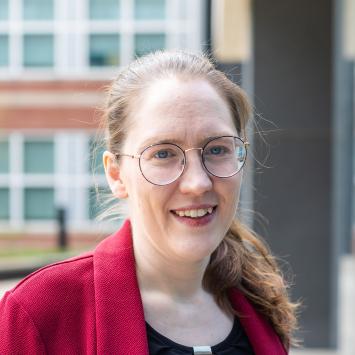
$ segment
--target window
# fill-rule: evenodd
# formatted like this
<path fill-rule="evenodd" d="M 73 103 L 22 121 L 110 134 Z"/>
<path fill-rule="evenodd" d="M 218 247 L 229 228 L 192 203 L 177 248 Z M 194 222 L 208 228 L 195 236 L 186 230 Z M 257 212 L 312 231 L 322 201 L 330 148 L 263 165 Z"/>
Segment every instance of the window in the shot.
<path fill-rule="evenodd" d="M 90 66 L 95 66 L 99 67 L 108 66 L 117 66 L 119 63 L 119 52 L 120 38 L 118 34 L 91 34 L 89 39 L 90 43 L 90 59 L 89 57 Z"/>
<path fill-rule="evenodd" d="M 8 141 L 0 141 L 0 174 L 3 173 L 8 173 L 9 171 L 9 148 Z"/>
<path fill-rule="evenodd" d="M 8 35 L 0 35 L 0 67 L 8 66 L 9 62 L 9 58 L 8 39 Z"/>
<path fill-rule="evenodd" d="M 118 19 L 119 17 L 119 1 L 117 0 L 90 0 L 89 9 L 90 15 L 90 19 L 95 20 L 105 20 Z"/>
<path fill-rule="evenodd" d="M 88 160 L 89 164 L 88 168 L 88 176 L 94 176 L 94 180 L 97 187 L 90 186 L 87 191 L 88 205 L 87 215 L 90 220 L 94 219 L 104 210 L 108 207 L 107 202 L 107 197 L 113 195 L 107 185 L 104 175 L 105 174 L 104 170 L 102 158 L 103 153 L 107 148 L 101 145 L 103 137 L 98 139 L 95 135 L 89 138 L 88 145 L 90 155 Z"/>
<path fill-rule="evenodd" d="M 0 220 L 5 220 L 9 219 L 9 189 L 7 188 L 0 188 Z"/>
<path fill-rule="evenodd" d="M 54 219 L 55 217 L 54 196 L 54 192 L 53 188 L 25 188 L 24 193 L 24 216 L 26 220 L 37 220 Z"/>
<path fill-rule="evenodd" d="M 66 132 L 61 131 L 53 135 L 29 136 L 21 132 L 11 133 L 7 136 L 0 136 L 0 230 L 4 224 L 9 228 L 22 230 L 28 225 L 38 228 L 42 228 L 42 224 L 49 228 L 55 228 L 53 221 L 56 217 L 57 209 L 60 205 L 67 210 L 67 222 L 70 227 L 87 230 L 96 226 L 94 219 L 102 210 L 111 207 L 111 202 L 106 202 L 107 195 L 113 197 L 107 184 L 102 163 L 102 153 L 106 149 L 95 144 L 97 137 L 91 133 L 75 132 L 70 131 Z M 94 185 L 98 187 L 99 193 L 97 197 Z M 9 164 L 13 158 L 15 164 Z M 114 203 L 118 203 L 115 198 Z"/>
<path fill-rule="evenodd" d="M 89 150 L 90 154 L 89 165 L 89 173 L 92 173 L 96 175 L 100 174 L 104 174 L 104 170 L 102 157 L 105 150 L 106 150 L 105 147 L 100 146 L 96 144 L 95 139 L 96 138 L 91 138 L 89 144 Z"/>
<path fill-rule="evenodd" d="M 5 186 L 0 186 L 0 221 L 4 220 L 8 220 L 10 217 L 9 198 L 10 192 L 9 188 L 5 182 Z M 7 139 L 2 138 L 0 141 L 0 174 L 9 174 L 9 144 Z"/>
<path fill-rule="evenodd" d="M 53 35 L 47 34 L 24 34 L 24 52 L 23 63 L 25 67 L 52 67 L 54 64 L 54 54 Z"/>
<path fill-rule="evenodd" d="M 100 207 L 100 193 L 102 193 L 101 188 L 100 190 L 99 188 L 97 193 L 95 187 L 91 187 L 88 191 L 88 202 L 89 200 L 88 207 L 88 215 L 89 219 L 93 220 L 94 219 L 97 217 L 101 210 Z"/>
<path fill-rule="evenodd" d="M 8 0 L 0 0 L 0 21 L 3 20 L 7 20 L 8 18 L 8 7 L 9 5 Z"/>
<path fill-rule="evenodd" d="M 135 0 L 135 17 L 138 19 L 152 20 L 153 19 L 164 19 L 165 15 L 165 0 Z"/>
<path fill-rule="evenodd" d="M 24 0 L 23 5 L 23 15 L 25 20 L 49 20 L 53 19 L 53 0 Z"/>
<path fill-rule="evenodd" d="M 118 209 L 119 200 L 113 197 L 111 190 L 107 187 L 102 186 L 98 186 L 96 190 L 95 186 L 88 189 L 88 219 L 93 220 L 99 216 L 102 212 L 107 211 L 117 211 Z"/>
<path fill-rule="evenodd" d="M 33 0 L 0 0 L 0 70 L 2 80 L 20 80 L 24 79 L 37 80 L 39 74 L 44 80 L 53 79 L 53 73 L 58 80 L 74 77 L 80 80 L 93 75 L 95 79 L 110 80 L 116 72 L 119 66 L 128 65 L 135 56 L 139 56 L 158 49 L 173 48 L 200 51 L 204 42 L 204 27 L 202 22 L 205 21 L 203 0 Z"/>
<path fill-rule="evenodd" d="M 53 142 L 45 141 L 27 141 L 24 145 L 24 172 L 27 173 L 54 173 L 54 151 Z"/>
<path fill-rule="evenodd" d="M 137 56 L 141 56 L 149 52 L 154 51 L 165 48 L 165 35 L 163 34 L 136 34 L 135 39 L 135 52 Z"/>

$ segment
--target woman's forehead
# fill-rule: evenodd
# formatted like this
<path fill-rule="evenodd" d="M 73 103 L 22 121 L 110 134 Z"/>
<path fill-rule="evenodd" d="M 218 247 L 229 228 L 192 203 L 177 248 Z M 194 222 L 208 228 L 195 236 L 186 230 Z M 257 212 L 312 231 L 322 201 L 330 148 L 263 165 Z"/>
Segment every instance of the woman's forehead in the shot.
<path fill-rule="evenodd" d="M 139 105 L 135 111 L 138 116 L 141 112 L 144 115 L 152 111 L 157 114 L 172 115 L 175 117 L 180 115 L 185 116 L 189 114 L 199 115 L 207 111 L 224 111 L 225 115 L 229 111 L 229 107 L 224 99 L 210 83 L 202 79 L 197 79 L 185 81 L 184 80 L 175 77 L 158 80 L 142 91 L 138 101 Z"/>
<path fill-rule="evenodd" d="M 193 81 L 186 83 L 182 83 L 176 80 L 167 82 L 166 81 L 157 83 L 147 90 L 133 109 L 131 113 L 131 123 L 128 135 L 140 145 L 153 140 L 158 141 L 162 140 L 178 142 L 185 142 L 192 139 L 197 140 L 201 140 L 208 136 L 227 135 L 236 135 L 236 128 L 229 108 L 225 102 L 216 91 L 207 82 L 201 81 Z"/>

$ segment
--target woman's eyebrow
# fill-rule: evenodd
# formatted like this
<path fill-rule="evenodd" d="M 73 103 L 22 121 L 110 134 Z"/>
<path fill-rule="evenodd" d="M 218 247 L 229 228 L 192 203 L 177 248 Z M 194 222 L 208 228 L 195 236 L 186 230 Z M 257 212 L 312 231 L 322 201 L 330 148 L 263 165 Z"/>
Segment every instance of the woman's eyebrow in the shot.
<path fill-rule="evenodd" d="M 164 138 L 150 138 L 146 140 L 140 145 L 140 149 L 143 149 L 151 145 L 160 144 L 165 144 L 170 143 L 179 145 L 179 146 L 184 144 L 184 140 L 173 138 L 166 137 Z M 222 136 L 235 136 L 235 133 L 234 135 L 230 133 L 221 133 L 217 134 L 211 135 L 198 140 L 199 144 L 199 145 L 203 146 L 205 144 L 209 141 Z"/>
<path fill-rule="evenodd" d="M 150 138 L 146 140 L 140 145 L 140 149 L 143 149 L 151 145 L 171 143 L 179 145 L 183 144 L 183 141 L 179 139 L 173 138 L 159 138 L 161 139 L 154 138 Z"/>

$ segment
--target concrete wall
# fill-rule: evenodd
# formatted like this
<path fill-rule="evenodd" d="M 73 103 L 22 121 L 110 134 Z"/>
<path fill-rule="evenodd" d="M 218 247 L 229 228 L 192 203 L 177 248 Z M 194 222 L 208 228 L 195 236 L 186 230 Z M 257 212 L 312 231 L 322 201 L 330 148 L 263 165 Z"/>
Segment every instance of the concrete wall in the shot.
<path fill-rule="evenodd" d="M 270 157 L 265 161 L 269 168 L 256 165 L 254 180 L 256 191 L 254 196 L 255 202 L 254 209 L 262 214 L 270 222 L 266 225 L 255 223 L 256 229 L 266 237 L 276 255 L 289 262 L 296 277 L 293 298 L 303 300 L 304 306 L 301 318 L 302 333 L 299 334 L 307 347 L 331 347 L 336 345 L 336 316 L 337 308 L 335 291 L 337 279 L 337 256 L 333 246 L 331 206 L 332 146 L 331 136 L 332 114 L 332 1 L 328 1 L 254 0 L 254 102 L 257 112 L 276 125 L 260 122 L 263 129 L 272 131 L 266 133 L 267 144 L 263 143 L 260 137 L 256 136 L 257 154 L 258 159 L 263 161 L 269 149 Z"/>

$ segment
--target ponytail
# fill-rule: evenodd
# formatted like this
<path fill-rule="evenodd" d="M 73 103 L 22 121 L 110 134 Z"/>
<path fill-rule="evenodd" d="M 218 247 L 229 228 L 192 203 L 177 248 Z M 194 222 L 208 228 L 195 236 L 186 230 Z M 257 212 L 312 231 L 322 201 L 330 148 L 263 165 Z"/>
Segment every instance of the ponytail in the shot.
<path fill-rule="evenodd" d="M 297 325 L 296 310 L 299 305 L 291 302 L 288 296 L 287 287 L 275 260 L 265 244 L 249 229 L 238 221 L 234 220 L 224 239 L 212 255 L 203 280 L 205 288 L 213 294 L 220 307 L 226 311 L 235 313 L 228 299 L 228 290 L 233 287 L 237 287 L 252 303 L 255 307 L 272 325 L 286 348 L 296 343 L 291 336 Z"/>

